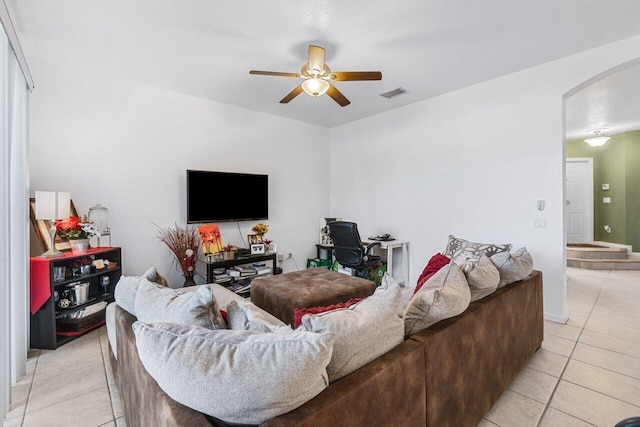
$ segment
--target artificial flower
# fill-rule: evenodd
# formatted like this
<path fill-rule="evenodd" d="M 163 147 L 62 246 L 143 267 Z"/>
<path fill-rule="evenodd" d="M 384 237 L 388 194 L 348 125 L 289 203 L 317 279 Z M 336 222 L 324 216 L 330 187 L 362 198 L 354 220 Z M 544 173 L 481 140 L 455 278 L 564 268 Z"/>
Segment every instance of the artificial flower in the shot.
<path fill-rule="evenodd" d="M 261 223 L 259 223 L 252 228 L 252 231 L 257 234 L 266 234 L 269 230 L 269 229 L 268 225 Z"/>
<path fill-rule="evenodd" d="M 188 227 L 183 228 L 176 224 L 175 226 L 164 229 L 161 228 L 159 238 L 169 249 L 174 255 L 179 266 L 185 277 L 192 277 L 195 273 L 195 268 L 199 246 L 199 235 L 197 229 Z"/>

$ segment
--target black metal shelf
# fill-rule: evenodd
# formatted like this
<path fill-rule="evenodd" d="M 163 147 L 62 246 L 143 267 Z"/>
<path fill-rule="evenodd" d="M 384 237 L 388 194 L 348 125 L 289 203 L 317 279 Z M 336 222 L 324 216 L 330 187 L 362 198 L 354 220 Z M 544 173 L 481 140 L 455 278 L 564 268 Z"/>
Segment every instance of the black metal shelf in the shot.
<path fill-rule="evenodd" d="M 91 305 L 101 301 L 111 302 L 117 282 L 122 273 L 122 264 L 121 249 L 116 247 L 90 249 L 84 254 L 65 253 L 62 257 L 49 259 L 31 258 L 31 288 L 38 290 L 39 294 L 50 295 L 46 301 L 36 312 L 31 314 L 30 329 L 30 344 L 32 348 L 47 349 L 54 349 L 104 324 L 104 317 L 95 321 L 82 330 L 75 332 L 62 331 L 58 329 L 56 320 L 59 316 Z M 93 256 L 97 259 L 103 259 L 116 264 L 113 268 L 105 268 L 83 275 L 65 277 L 65 281 L 53 282 L 55 267 L 73 268 L 80 258 Z M 89 300 L 82 304 L 67 308 L 58 307 L 55 298 L 55 291 L 62 298 L 61 290 L 65 286 L 76 281 L 89 282 L 89 288 L 88 292 Z M 102 276 L 109 276 L 110 282 L 106 289 L 107 295 L 102 295 L 106 290 L 99 284 Z M 43 274 L 43 270 L 48 270 L 48 274 Z M 33 273 L 35 267 L 38 274 Z"/>
<path fill-rule="evenodd" d="M 111 302 L 114 301 L 113 294 L 109 293 L 110 294 L 103 295 L 101 294 L 90 296 L 88 301 L 82 304 L 66 308 L 63 308 L 56 306 L 56 316 L 68 313 L 103 301 Z"/>
<path fill-rule="evenodd" d="M 117 271 L 121 271 L 121 267 L 118 266 L 110 269 L 106 268 L 101 269 L 95 271 L 97 272 L 81 275 L 75 276 L 71 276 L 63 281 L 53 282 L 53 285 L 56 287 L 73 283 L 80 281 L 86 281 L 94 277 L 99 277 L 112 272 Z"/>
<path fill-rule="evenodd" d="M 231 260 L 224 260 L 212 262 L 205 261 L 206 267 L 206 277 L 207 283 L 215 283 L 213 271 L 218 268 L 222 268 L 226 269 L 237 265 L 248 264 L 263 261 L 272 261 L 273 274 L 277 274 L 277 252 L 259 255 L 252 255 L 237 257 Z M 252 278 L 260 277 L 256 275 L 257 276 L 248 276 Z M 241 279 L 248 278 L 246 276 L 238 278 Z"/>

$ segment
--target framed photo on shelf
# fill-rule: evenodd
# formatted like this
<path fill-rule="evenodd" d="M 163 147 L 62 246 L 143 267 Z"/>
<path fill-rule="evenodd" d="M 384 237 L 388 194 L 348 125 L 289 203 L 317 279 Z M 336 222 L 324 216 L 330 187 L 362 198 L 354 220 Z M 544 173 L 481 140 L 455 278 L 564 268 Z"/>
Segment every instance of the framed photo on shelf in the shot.
<path fill-rule="evenodd" d="M 263 243 L 263 236 L 260 234 L 249 234 L 251 235 L 247 235 L 248 241 L 248 242 L 250 245 Z"/>
<path fill-rule="evenodd" d="M 263 243 L 256 243 L 250 245 L 250 251 L 251 255 L 264 254 L 265 254 L 265 244 Z"/>

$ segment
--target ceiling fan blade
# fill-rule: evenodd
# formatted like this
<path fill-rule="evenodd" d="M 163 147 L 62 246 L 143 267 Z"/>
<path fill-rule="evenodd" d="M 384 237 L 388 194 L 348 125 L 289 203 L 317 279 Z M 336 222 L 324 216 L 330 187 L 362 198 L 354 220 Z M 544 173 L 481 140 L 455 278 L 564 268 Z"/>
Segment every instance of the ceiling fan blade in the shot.
<path fill-rule="evenodd" d="M 332 72 L 330 79 L 336 81 L 355 81 L 378 80 L 382 80 L 382 73 L 378 71 L 340 71 L 338 72 Z"/>
<path fill-rule="evenodd" d="M 281 76 L 284 77 L 300 77 L 300 75 L 296 73 L 277 72 L 267 71 L 251 70 L 249 74 L 258 75 Z"/>
<path fill-rule="evenodd" d="M 303 90 L 301 85 L 299 85 L 295 88 L 281 100 L 280 99 L 280 103 L 287 103 L 289 102 L 301 93 L 302 93 Z"/>
<path fill-rule="evenodd" d="M 332 83 L 326 93 L 329 96 L 341 106 L 344 107 L 350 104 L 350 102 Z"/>
<path fill-rule="evenodd" d="M 309 70 L 317 70 L 318 73 L 322 73 L 324 69 L 325 63 L 324 64 L 325 56 L 325 50 L 321 47 L 310 45 L 309 48 L 309 58 L 308 62 L 309 66 Z"/>

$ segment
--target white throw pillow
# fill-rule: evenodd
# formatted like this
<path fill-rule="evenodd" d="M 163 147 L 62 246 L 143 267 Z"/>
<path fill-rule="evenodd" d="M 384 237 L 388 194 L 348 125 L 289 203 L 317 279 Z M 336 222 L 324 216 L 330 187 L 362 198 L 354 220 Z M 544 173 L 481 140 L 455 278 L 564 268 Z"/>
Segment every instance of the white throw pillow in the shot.
<path fill-rule="evenodd" d="M 502 252 L 508 252 L 512 249 L 512 244 L 490 244 L 467 241 L 467 240 L 450 235 L 447 245 L 443 254 L 448 257 L 457 264 L 461 265 L 468 261 L 477 261 L 481 255 L 485 255 L 489 257 Z"/>
<path fill-rule="evenodd" d="M 471 303 L 485 297 L 497 290 L 500 279 L 500 275 L 498 270 L 491 260 L 486 255 L 481 255 L 477 262 L 466 262 L 461 268 L 465 275 L 471 292 Z"/>
<path fill-rule="evenodd" d="M 198 290 L 186 293 L 179 290 L 158 286 L 143 278 L 140 283 L 135 301 L 135 310 L 137 318 L 144 323 L 165 322 L 194 325 L 210 329 L 226 329 L 226 323 L 223 319 L 211 288 L 206 285 L 198 286 Z"/>
<path fill-rule="evenodd" d="M 343 377 L 356 370 L 400 344 L 404 338 L 403 306 L 400 287 L 397 283 L 389 274 L 385 274 L 379 287 L 375 291 L 373 295 L 356 304 L 351 306 L 317 314 L 307 314 L 302 317 L 302 323 L 299 329 L 319 333 L 335 333 L 335 338 L 333 354 L 327 370 L 331 382 Z"/>
<path fill-rule="evenodd" d="M 229 329 L 236 330 L 243 330 L 259 332 L 275 332 L 282 329 L 282 332 L 289 331 L 294 331 L 291 327 L 280 321 L 276 323 L 266 317 L 260 308 L 249 302 L 232 300 L 227 306 L 227 321 Z"/>
<path fill-rule="evenodd" d="M 135 316 L 135 300 L 140 282 L 144 277 L 150 281 L 155 281 L 156 279 L 157 272 L 155 267 L 150 267 L 141 277 L 131 276 L 122 276 L 115 287 L 114 296 L 116 303 L 127 312 Z"/>
<path fill-rule="evenodd" d="M 500 253 L 495 255 L 490 258 L 499 271 L 500 277 L 498 288 L 501 288 L 507 285 L 523 279 L 529 276 L 533 269 L 533 261 L 530 254 L 525 247 L 524 247 L 512 253 Z"/>
<path fill-rule="evenodd" d="M 420 290 L 412 297 L 404 315 L 405 336 L 409 336 L 442 320 L 459 315 L 470 305 L 470 290 L 465 277 L 460 268 L 452 261 L 449 265 L 442 268 L 424 284 Z"/>
<path fill-rule="evenodd" d="M 214 331 L 198 327 L 165 323 L 146 325 L 136 321 L 133 326 L 139 356 L 145 368 L 163 390 L 174 400 L 186 406 L 229 423 L 258 424 L 297 408 L 323 391 L 328 385 L 326 367 L 331 357 L 333 340 L 333 335 L 297 331 L 286 333 L 263 333 L 247 331 L 219 330 Z"/>

